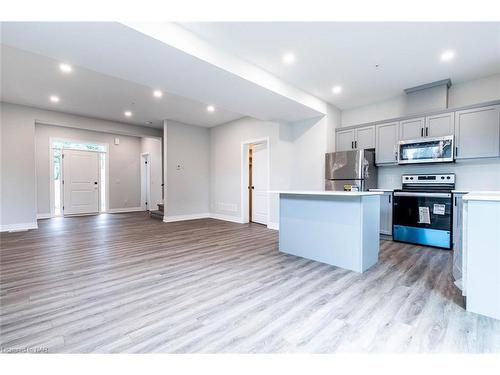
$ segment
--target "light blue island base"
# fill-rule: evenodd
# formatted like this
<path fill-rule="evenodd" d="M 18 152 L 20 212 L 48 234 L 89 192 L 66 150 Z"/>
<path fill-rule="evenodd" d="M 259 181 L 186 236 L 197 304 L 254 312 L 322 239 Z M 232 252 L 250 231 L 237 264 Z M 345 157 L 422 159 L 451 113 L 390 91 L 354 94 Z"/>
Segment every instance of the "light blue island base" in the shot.
<path fill-rule="evenodd" d="M 279 250 L 285 253 L 314 260 L 357 272 L 363 272 L 378 262 L 379 244 L 380 210 L 380 192 L 280 192 Z"/>

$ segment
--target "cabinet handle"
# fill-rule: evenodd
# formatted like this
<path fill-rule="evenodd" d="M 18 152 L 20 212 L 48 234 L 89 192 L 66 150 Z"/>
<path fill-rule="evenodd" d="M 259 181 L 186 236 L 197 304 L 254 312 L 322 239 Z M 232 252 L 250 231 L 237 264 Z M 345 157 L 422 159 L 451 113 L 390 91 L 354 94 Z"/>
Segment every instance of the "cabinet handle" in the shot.
<path fill-rule="evenodd" d="M 389 195 L 389 205 L 391 202 L 392 195 Z"/>
<path fill-rule="evenodd" d="M 456 146 L 455 149 L 455 157 L 458 156 L 458 146 Z"/>
<path fill-rule="evenodd" d="M 454 206 L 457 206 L 457 197 L 455 197 L 454 200 Z"/>
<path fill-rule="evenodd" d="M 425 135 L 427 138 L 428 134 L 428 128 L 426 128 L 425 131 Z"/>
<path fill-rule="evenodd" d="M 357 141 L 358 140 L 354 141 L 354 147 L 356 150 L 357 146 Z"/>
<path fill-rule="evenodd" d="M 352 141 L 351 144 L 351 148 L 354 149 L 354 141 Z"/>
<path fill-rule="evenodd" d="M 424 130 L 425 129 L 421 128 L 421 137 L 425 136 L 424 135 Z"/>

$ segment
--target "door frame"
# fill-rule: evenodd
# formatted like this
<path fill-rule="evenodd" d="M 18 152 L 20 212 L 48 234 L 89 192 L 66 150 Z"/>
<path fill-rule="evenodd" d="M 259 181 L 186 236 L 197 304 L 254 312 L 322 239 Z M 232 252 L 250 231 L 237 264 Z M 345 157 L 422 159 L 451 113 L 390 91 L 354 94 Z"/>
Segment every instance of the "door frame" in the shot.
<path fill-rule="evenodd" d="M 55 194 L 53 181 L 54 179 L 54 167 L 53 142 L 58 141 L 66 141 L 66 142 L 95 144 L 103 146 L 105 150 L 104 152 L 105 156 L 105 210 L 101 212 L 101 189 L 99 189 L 99 213 L 105 213 L 109 212 L 109 187 L 110 183 L 109 178 L 109 144 L 107 143 L 86 140 L 72 139 L 60 137 L 49 137 L 49 163 L 50 167 L 49 174 L 49 189 L 50 195 L 49 199 L 50 209 L 50 218 L 56 217 L 55 212 Z M 62 211 L 63 202 L 64 204 L 63 187 L 61 183 L 60 206 Z M 61 161 L 61 180 L 63 177 L 62 159 Z M 87 150 L 89 152 L 96 152 L 101 154 L 102 152 Z M 61 211 L 61 218 L 65 214 Z"/>
<path fill-rule="evenodd" d="M 249 223 L 249 198 L 248 179 L 249 175 L 248 160 L 248 156 L 249 145 L 256 143 L 266 143 L 267 149 L 267 164 L 268 168 L 267 175 L 267 190 L 269 193 L 270 187 L 270 146 L 269 137 L 258 138 L 246 140 L 241 142 L 241 212 L 240 219 L 242 223 Z M 270 211 L 270 198 L 268 192 L 267 201 L 267 225 L 269 225 Z"/>
<path fill-rule="evenodd" d="M 145 152 L 140 154 L 140 162 L 141 170 L 140 168 L 141 188 L 141 206 L 145 211 L 147 210 L 152 211 L 151 206 L 151 156 L 149 152 Z M 144 173 L 143 164 L 144 160 L 147 160 L 146 175 L 144 177 Z M 145 177 L 145 185 L 143 185 L 143 180 Z M 146 206 L 146 199 L 148 200 L 148 204 Z"/>

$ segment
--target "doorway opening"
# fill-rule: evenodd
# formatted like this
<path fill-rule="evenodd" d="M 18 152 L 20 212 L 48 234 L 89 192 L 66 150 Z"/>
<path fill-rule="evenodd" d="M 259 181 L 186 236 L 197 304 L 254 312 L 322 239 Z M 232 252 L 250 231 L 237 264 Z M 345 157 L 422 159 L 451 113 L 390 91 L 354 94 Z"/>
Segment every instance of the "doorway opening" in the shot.
<path fill-rule="evenodd" d="M 242 173 L 241 220 L 245 223 L 251 222 L 266 225 L 269 223 L 269 164 L 269 143 L 267 137 L 262 139 L 250 140 L 242 143 Z"/>
<path fill-rule="evenodd" d="M 108 145 L 101 143 L 71 140 L 56 138 L 50 138 L 50 203 L 51 217 L 67 215 L 83 215 L 107 212 L 109 203 L 108 180 L 109 161 L 107 157 Z"/>
<path fill-rule="evenodd" d="M 141 205 L 144 210 L 148 211 L 152 211 L 151 204 L 151 170 L 150 153 L 142 153 L 141 156 Z"/>

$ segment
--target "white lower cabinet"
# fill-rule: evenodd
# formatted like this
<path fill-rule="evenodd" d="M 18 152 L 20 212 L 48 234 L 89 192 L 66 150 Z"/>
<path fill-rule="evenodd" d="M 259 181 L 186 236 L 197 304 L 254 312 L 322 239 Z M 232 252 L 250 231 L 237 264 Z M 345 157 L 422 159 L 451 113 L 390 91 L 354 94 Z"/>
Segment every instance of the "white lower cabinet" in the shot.
<path fill-rule="evenodd" d="M 393 210 L 392 206 L 393 198 L 393 191 L 388 192 L 384 192 L 384 194 L 380 196 L 380 233 L 386 235 L 392 236 L 392 220 Z"/>
<path fill-rule="evenodd" d="M 453 270 L 452 268 L 453 277 L 455 280 L 455 284 L 458 288 L 462 289 L 462 252 L 463 254 L 462 245 L 463 221 L 463 196 L 467 193 L 454 193 L 453 196 L 453 253 Z"/>

